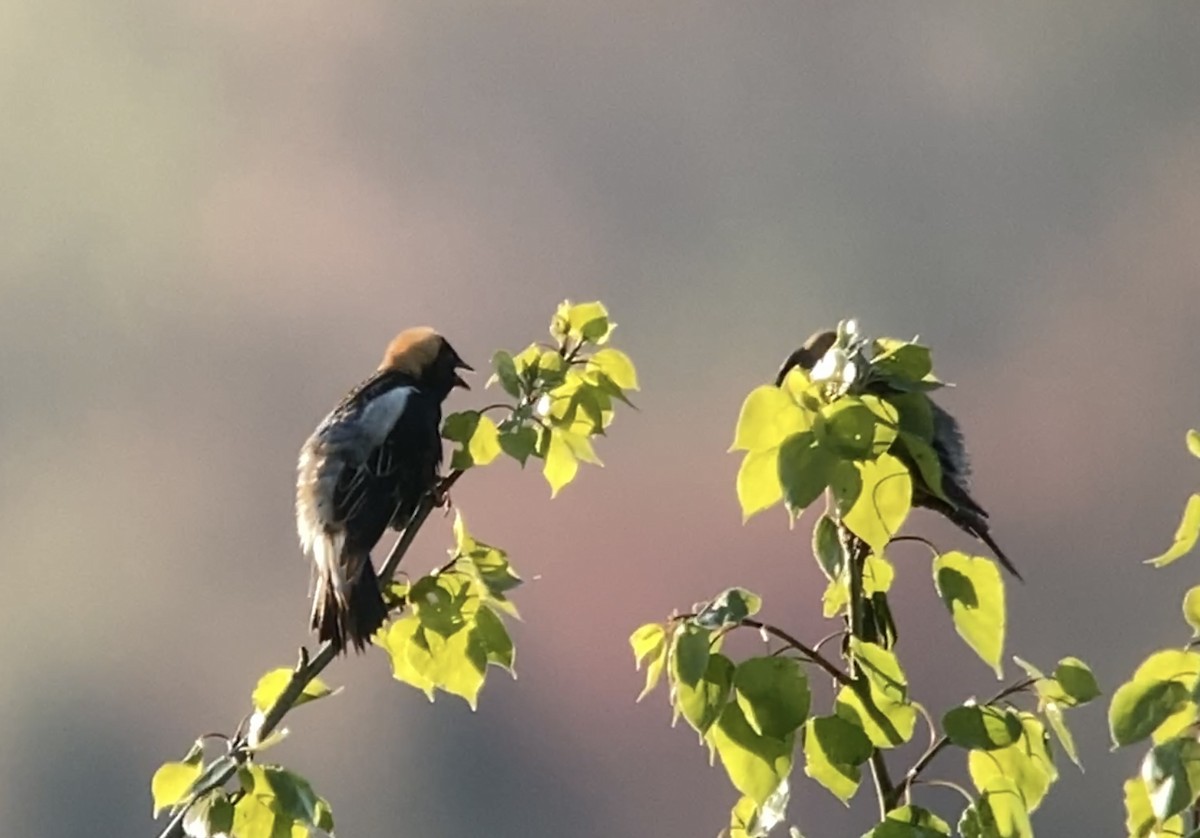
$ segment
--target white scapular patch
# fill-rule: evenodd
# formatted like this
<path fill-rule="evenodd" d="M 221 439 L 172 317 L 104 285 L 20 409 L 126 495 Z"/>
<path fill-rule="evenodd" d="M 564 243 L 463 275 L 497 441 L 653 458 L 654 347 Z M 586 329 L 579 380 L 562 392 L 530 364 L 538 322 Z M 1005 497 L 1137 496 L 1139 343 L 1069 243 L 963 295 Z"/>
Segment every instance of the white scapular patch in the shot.
<path fill-rule="evenodd" d="M 364 406 L 357 419 L 357 423 L 367 440 L 369 448 L 377 447 L 390 432 L 403 412 L 414 388 L 407 386 L 401 386 L 388 391 L 373 399 Z"/>

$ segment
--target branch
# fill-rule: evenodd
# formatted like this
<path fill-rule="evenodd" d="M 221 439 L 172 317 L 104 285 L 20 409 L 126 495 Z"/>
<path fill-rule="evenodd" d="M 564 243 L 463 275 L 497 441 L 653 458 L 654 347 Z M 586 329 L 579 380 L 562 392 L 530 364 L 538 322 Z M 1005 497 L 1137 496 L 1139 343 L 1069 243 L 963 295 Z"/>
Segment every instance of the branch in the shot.
<path fill-rule="evenodd" d="M 854 686 L 851 678 L 821 654 L 814 648 L 808 646 L 783 630 L 771 625 L 747 618 L 740 621 L 739 625 L 763 631 L 782 641 L 792 648 L 802 653 L 811 662 L 817 665 L 824 670 L 838 683 L 845 686 Z M 696 615 L 679 615 L 683 617 Z"/>
<path fill-rule="evenodd" d="M 193 793 L 160 834 L 160 838 L 184 838 L 183 822 L 193 802 L 211 790 L 222 787 L 233 778 L 239 768 L 251 754 L 255 745 L 272 734 L 303 693 L 308 684 L 337 658 L 337 650 L 332 642 L 327 641 L 319 647 L 315 656 L 310 659 L 307 650 L 302 647 L 299 660 L 285 689 L 263 716 L 260 725 L 251 723 L 250 730 L 239 734 L 230 744 L 226 767 Z M 417 533 L 439 501 L 462 475 L 463 471 L 455 470 L 443 480 L 436 490 L 425 495 L 404 530 L 391 549 L 379 573 L 382 584 L 390 582 L 396 570 L 416 537 Z"/>

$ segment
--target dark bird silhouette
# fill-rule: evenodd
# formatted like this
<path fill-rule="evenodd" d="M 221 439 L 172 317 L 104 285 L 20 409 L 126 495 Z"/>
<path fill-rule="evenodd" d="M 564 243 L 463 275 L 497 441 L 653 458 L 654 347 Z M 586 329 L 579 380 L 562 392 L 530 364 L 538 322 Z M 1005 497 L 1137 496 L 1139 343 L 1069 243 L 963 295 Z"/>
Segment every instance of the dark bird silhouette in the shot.
<path fill-rule="evenodd" d="M 376 373 L 356 387 L 329 413 L 303 445 L 299 455 L 296 501 L 297 528 L 303 550 L 313 558 L 316 576 L 311 623 L 322 641 L 331 641 L 340 652 L 349 640 L 360 652 L 387 618 L 388 610 L 369 554 L 388 528 L 404 529 L 425 493 L 435 489 L 443 450 L 439 433 L 442 403 L 455 386 L 467 387 L 457 370 L 470 368 L 443 337 L 428 327 L 402 331 L 389 345 Z"/>
<path fill-rule="evenodd" d="M 1005 568 L 1017 579 L 1023 581 L 1022 577 L 991 535 L 987 512 L 970 496 L 968 489 L 970 467 L 962 433 L 956 420 L 930 398 L 933 422 L 932 446 L 938 458 L 942 473 L 941 497 L 929 487 L 903 445 L 896 446 L 893 451 L 908 467 L 913 479 L 913 505 L 933 510 L 949 520 L 962 530 L 985 543 Z M 802 346 L 789 355 L 777 375 L 775 383 L 780 386 L 791 369 L 797 366 L 809 373 L 834 344 L 837 338 L 835 331 L 821 331 L 810 336 Z M 876 395 L 885 396 L 900 392 L 883 380 L 867 378 L 865 390 Z"/>

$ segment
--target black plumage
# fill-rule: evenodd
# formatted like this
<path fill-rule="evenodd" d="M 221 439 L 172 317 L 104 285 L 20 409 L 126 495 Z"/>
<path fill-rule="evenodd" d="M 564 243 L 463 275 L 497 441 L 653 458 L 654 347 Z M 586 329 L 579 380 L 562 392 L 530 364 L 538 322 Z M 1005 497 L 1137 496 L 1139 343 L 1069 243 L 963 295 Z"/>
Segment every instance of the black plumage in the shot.
<path fill-rule="evenodd" d="M 938 458 L 942 473 L 942 498 L 926 484 L 919 470 L 902 444 L 892 449 L 910 470 L 913 481 L 913 505 L 938 512 L 965 532 L 985 543 L 1005 568 L 1020 581 L 1021 575 L 991 535 L 987 512 L 973 499 L 968 490 L 970 467 L 961 429 L 953 416 L 929 399 L 932 411 L 933 427 L 932 447 Z M 835 343 L 838 337 L 834 331 L 820 331 L 809 337 L 802 346 L 788 356 L 776 377 L 776 386 L 781 386 L 788 372 L 797 366 L 809 373 Z M 868 379 L 865 390 L 881 397 L 898 393 L 884 380 Z"/>
<path fill-rule="evenodd" d="M 436 488 L 443 451 L 439 434 L 442 402 L 456 385 L 466 387 L 457 370 L 470 369 L 445 339 L 430 328 L 403 331 L 390 345 L 377 372 L 355 388 L 329 413 L 301 448 L 298 469 L 296 508 L 297 526 L 302 546 L 314 559 L 316 578 L 311 623 L 321 639 L 343 649 L 348 641 L 361 651 L 387 618 L 387 607 L 369 554 L 390 526 L 400 531 L 407 525 L 423 496 Z"/>

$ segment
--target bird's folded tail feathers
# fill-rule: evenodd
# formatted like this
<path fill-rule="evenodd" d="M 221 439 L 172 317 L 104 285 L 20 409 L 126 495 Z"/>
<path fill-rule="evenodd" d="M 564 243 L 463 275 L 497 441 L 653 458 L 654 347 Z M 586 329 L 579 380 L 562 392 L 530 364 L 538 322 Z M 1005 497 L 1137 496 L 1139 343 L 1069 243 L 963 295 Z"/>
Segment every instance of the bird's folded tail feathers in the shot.
<path fill-rule="evenodd" d="M 956 510 L 951 517 L 952 521 L 962 529 L 983 541 L 994 554 L 1001 565 L 1019 581 L 1024 582 L 1023 578 L 1011 561 L 990 534 L 990 527 L 985 519 L 964 510 Z"/>
<path fill-rule="evenodd" d="M 381 592 L 378 579 L 368 553 L 360 556 L 343 556 L 341 566 L 319 572 L 314 596 L 311 625 L 316 630 L 321 641 L 331 641 L 339 652 L 347 647 L 347 642 L 362 652 L 370 643 L 372 637 L 387 619 L 388 609 Z"/>

